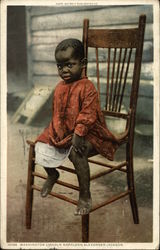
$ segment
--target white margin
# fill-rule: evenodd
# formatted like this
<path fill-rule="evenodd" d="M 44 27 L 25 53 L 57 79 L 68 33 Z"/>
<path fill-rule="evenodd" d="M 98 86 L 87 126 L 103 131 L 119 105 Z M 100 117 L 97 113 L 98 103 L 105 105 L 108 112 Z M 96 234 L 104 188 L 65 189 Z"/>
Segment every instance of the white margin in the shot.
<path fill-rule="evenodd" d="M 159 4 L 155 5 L 153 10 L 154 18 L 154 28 L 153 32 L 154 42 L 154 127 L 154 138 L 153 151 L 154 155 L 153 170 L 153 211 L 157 211 L 153 213 L 153 242 L 159 242 L 159 233 L 155 233 L 157 232 L 155 231 L 159 232 L 159 225 L 160 221 L 159 214 L 159 210 L 160 186 L 159 182 L 160 166 L 160 160 L 159 156 L 160 152 L 160 136 L 159 138 L 160 129 L 159 124 L 160 126 L 160 74 L 159 76 L 160 68 L 160 63 L 159 65 L 160 59 L 159 60 L 160 52 L 160 46 L 159 41 L 160 43 L 159 34 L 160 30 L 158 29 L 160 28 L 159 21 Z"/>
<path fill-rule="evenodd" d="M 6 37 L 7 33 L 6 26 L 7 28 L 6 21 L 6 16 L 7 18 L 6 10 L 6 6 L 4 5 L 4 1 L 2 0 L 0 7 L 1 7 L 1 36 L 1 65 L 1 245 L 3 245 L 6 241 L 6 223 L 7 215 L 6 217 L 7 197 L 7 108 L 6 103 L 7 97 L 6 99 L 7 91 L 7 85 L 6 58 Z"/>

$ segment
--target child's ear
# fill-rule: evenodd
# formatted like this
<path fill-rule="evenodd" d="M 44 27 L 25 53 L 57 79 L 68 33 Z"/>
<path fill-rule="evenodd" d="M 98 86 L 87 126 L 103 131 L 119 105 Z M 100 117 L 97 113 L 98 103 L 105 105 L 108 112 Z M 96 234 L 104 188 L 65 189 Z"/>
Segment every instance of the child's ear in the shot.
<path fill-rule="evenodd" d="M 87 58 L 83 58 L 81 61 L 83 67 L 86 67 L 88 62 Z"/>

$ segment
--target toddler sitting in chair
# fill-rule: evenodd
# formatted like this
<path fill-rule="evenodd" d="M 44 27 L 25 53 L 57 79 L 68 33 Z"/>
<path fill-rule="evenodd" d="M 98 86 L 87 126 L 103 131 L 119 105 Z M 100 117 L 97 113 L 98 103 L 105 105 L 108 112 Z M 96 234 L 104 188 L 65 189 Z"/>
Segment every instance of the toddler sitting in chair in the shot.
<path fill-rule="evenodd" d="M 93 84 L 83 73 L 87 63 L 87 59 L 84 56 L 84 48 L 82 43 L 76 39 L 65 39 L 56 47 L 55 56 L 59 75 L 62 79 L 57 85 L 54 91 L 53 98 L 53 112 L 52 119 L 49 125 L 37 139 L 35 148 L 36 154 L 36 162 L 44 167 L 48 175 L 48 176 L 42 188 L 41 195 L 42 197 L 46 197 L 50 192 L 59 177 L 59 173 L 56 168 L 61 165 L 64 160 L 68 157 L 74 165 L 76 171 L 80 189 L 78 205 L 75 214 L 80 215 L 88 214 L 90 212 L 92 205 L 90 189 L 90 173 L 88 161 L 88 157 L 96 153 L 99 153 L 111 160 L 118 145 L 107 138 L 113 138 L 113 136 L 107 128 L 105 122 L 104 117 L 101 111 L 99 101 L 98 94 Z"/>

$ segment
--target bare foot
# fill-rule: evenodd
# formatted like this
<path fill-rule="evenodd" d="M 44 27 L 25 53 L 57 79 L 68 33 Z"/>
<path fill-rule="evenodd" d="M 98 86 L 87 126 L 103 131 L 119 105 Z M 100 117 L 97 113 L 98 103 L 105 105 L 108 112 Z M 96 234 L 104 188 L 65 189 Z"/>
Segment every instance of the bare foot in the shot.
<path fill-rule="evenodd" d="M 84 199 L 80 198 L 78 202 L 77 209 L 76 207 L 75 215 L 84 215 L 89 214 L 90 211 L 92 207 L 92 199 L 90 198 Z"/>
<path fill-rule="evenodd" d="M 43 198 L 47 196 L 51 191 L 53 187 L 53 186 L 56 182 L 59 177 L 59 173 L 58 171 L 53 175 L 48 175 L 48 176 L 43 186 L 41 191 L 41 195 Z"/>

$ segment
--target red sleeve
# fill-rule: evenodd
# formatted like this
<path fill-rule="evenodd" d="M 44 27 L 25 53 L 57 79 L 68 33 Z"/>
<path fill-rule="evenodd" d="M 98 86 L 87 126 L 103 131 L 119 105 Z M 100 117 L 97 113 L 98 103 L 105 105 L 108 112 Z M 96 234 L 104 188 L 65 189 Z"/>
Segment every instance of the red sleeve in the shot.
<path fill-rule="evenodd" d="M 98 96 L 97 92 L 94 86 L 91 82 L 87 82 L 83 93 L 82 104 L 81 110 L 76 120 L 75 134 L 80 135 L 78 136 L 83 136 L 87 135 L 88 131 L 94 124 L 97 118 L 97 106 L 99 105 Z"/>

